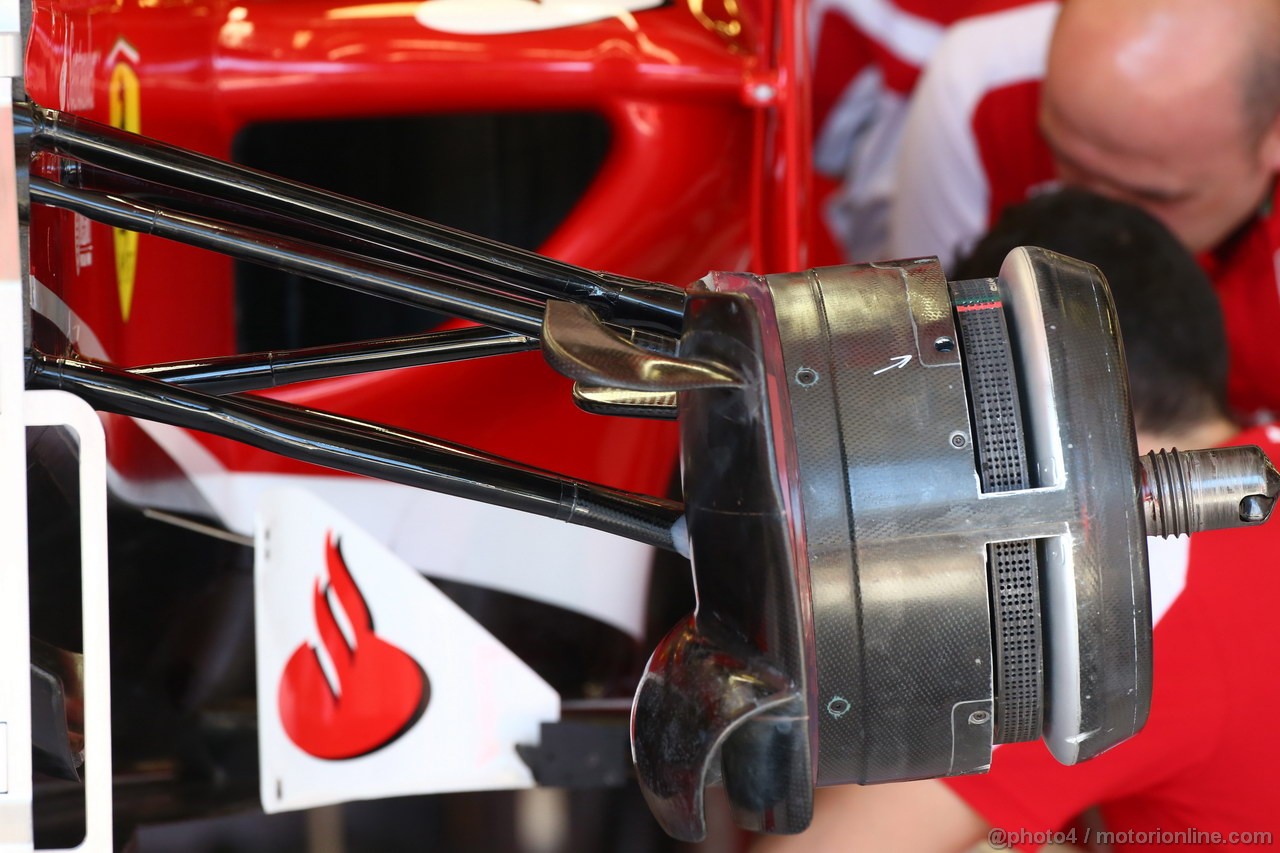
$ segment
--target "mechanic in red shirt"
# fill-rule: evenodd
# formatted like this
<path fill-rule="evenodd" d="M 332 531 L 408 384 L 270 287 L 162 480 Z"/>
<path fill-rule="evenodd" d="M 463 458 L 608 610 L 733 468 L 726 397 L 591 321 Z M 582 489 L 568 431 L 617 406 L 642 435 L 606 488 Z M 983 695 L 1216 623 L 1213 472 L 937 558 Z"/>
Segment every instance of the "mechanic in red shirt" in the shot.
<path fill-rule="evenodd" d="M 1096 758 L 1071 767 L 1059 765 L 1041 742 L 998 746 L 990 774 L 897 784 L 819 789 L 813 826 L 804 835 L 764 841 L 761 851 L 967 850 L 986 837 L 996 846 L 1036 849 L 1057 830 L 1057 840 L 1088 848 L 1101 839 L 1068 829 L 1074 817 L 1095 806 L 1111 838 L 1104 839 L 1114 851 L 1167 849 L 1180 831 L 1201 850 L 1218 833 L 1220 849 L 1259 839 L 1280 840 L 1280 742 L 1272 734 L 1274 710 L 1280 706 L 1280 643 L 1276 639 L 1275 612 L 1280 600 L 1280 518 L 1258 528 L 1208 532 L 1172 539 L 1149 539 L 1154 637 L 1153 697 L 1149 721 L 1136 736 Z M 958 272 L 964 278 L 992 276 L 1010 248 L 1034 244 L 1097 263 L 1110 281 L 1123 334 L 1140 449 L 1256 444 L 1280 462 L 1280 427 L 1255 427 L 1242 432 L 1225 414 L 1226 347 L 1221 314 L 1208 279 L 1167 230 L 1139 209 L 1077 190 L 1048 194 L 1011 209 Z"/>
<path fill-rule="evenodd" d="M 809 7 L 813 75 L 811 79 L 816 183 L 815 200 L 821 207 L 820 218 L 842 245 L 840 252 L 827 259 L 831 264 L 849 259 L 866 260 L 865 253 L 879 249 L 884 239 L 885 208 L 892 189 L 892 160 L 906 111 L 906 103 L 920 75 L 950 25 L 969 16 L 1027 4 L 1035 0 L 814 0 Z"/>
<path fill-rule="evenodd" d="M 1137 204 L 1163 221 L 1202 261 L 1214 281 L 1225 314 L 1231 358 L 1229 398 L 1238 414 L 1280 413 L 1280 358 L 1271 340 L 1280 323 L 1277 259 L 1280 237 L 1275 177 L 1280 170 L 1280 4 L 1270 0 L 1072 0 L 1064 6 L 1045 1 L 967 20 L 947 32 L 914 94 L 900 141 L 886 240 L 875 254 L 891 257 L 940 254 L 946 266 L 982 234 L 1002 209 L 1061 181 Z"/>

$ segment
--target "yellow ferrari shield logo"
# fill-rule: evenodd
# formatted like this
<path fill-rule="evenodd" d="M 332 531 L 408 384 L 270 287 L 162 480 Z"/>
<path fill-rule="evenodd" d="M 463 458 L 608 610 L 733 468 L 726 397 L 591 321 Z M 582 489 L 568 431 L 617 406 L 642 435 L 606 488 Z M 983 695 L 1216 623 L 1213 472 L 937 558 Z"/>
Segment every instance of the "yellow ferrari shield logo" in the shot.
<path fill-rule="evenodd" d="M 124 60 L 124 54 L 133 53 L 126 42 L 124 51 L 114 51 L 118 60 L 112 69 L 109 86 L 109 96 L 110 124 L 117 128 L 136 133 L 140 132 L 140 90 L 139 79 L 134 68 Z M 113 239 L 117 285 L 122 317 L 125 321 L 129 320 L 137 269 L 137 252 L 139 237 L 137 233 L 113 227 Z"/>

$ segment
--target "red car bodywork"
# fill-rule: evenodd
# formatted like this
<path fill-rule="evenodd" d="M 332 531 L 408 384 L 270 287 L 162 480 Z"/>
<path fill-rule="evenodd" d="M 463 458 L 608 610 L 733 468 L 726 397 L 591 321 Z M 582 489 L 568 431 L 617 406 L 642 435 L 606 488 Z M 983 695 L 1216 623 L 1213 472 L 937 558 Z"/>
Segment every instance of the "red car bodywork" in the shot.
<path fill-rule="evenodd" d="M 682 285 L 714 269 L 784 270 L 805 264 L 801 208 L 808 169 L 801 51 L 795 9 L 785 0 L 777 7 L 684 3 L 538 32 L 475 36 L 433 32 L 414 20 L 415 3 L 346 4 L 333 0 L 247 3 L 132 0 L 117 4 L 38 1 L 26 66 L 27 91 L 37 103 L 120 124 L 133 96 L 139 132 L 227 159 L 237 132 L 254 121 L 541 109 L 591 110 L 605 117 L 613 134 L 609 153 L 592 184 L 540 251 L 577 264 Z M 582 414 L 570 402 L 568 385 L 532 354 L 320 381 L 274 393 L 282 399 L 407 427 L 587 479 L 651 494 L 664 491 L 672 469 L 676 439 L 671 424 Z M 110 228 L 38 207 L 33 212 L 31 268 L 35 277 L 65 300 L 118 364 L 132 365 L 235 352 L 235 315 L 230 260 L 143 235 L 136 248 L 136 274 L 126 320 Z M 127 420 L 112 417 L 108 425 L 112 465 L 129 478 L 161 476 L 171 472 L 142 433 Z M 303 471 L 318 469 L 202 434 L 197 438 L 231 471 Z M 118 78 L 137 76 L 132 92 Z"/>

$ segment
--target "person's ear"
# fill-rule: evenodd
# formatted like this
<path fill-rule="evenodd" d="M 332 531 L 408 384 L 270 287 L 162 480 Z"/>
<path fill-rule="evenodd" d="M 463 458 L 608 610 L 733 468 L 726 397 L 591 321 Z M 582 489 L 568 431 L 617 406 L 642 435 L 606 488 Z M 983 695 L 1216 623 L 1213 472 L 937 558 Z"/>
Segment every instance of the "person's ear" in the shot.
<path fill-rule="evenodd" d="M 1280 114 L 1277 114 L 1263 135 L 1259 149 L 1260 159 L 1263 166 L 1270 173 L 1280 173 Z"/>

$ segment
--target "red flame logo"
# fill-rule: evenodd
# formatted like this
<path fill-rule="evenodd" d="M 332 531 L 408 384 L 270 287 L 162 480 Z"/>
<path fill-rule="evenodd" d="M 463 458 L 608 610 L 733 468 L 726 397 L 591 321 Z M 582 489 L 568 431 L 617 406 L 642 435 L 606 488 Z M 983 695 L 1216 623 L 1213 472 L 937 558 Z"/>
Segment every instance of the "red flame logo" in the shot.
<path fill-rule="evenodd" d="M 415 724 L 426 708 L 431 691 L 424 669 L 409 654 L 378 636 L 368 607 L 344 560 L 331 532 L 326 538 L 325 552 L 329 579 L 325 587 L 317 578 L 313 594 L 313 607 L 318 633 L 333 667 L 333 684 L 326 676 L 316 647 L 303 642 L 288 660 L 279 686 L 278 705 L 283 728 L 294 744 L 314 757 L 331 760 L 349 759 L 368 754 L 395 741 Z M 330 592 L 340 605 L 351 630 L 349 638 L 340 626 L 331 602 Z"/>

